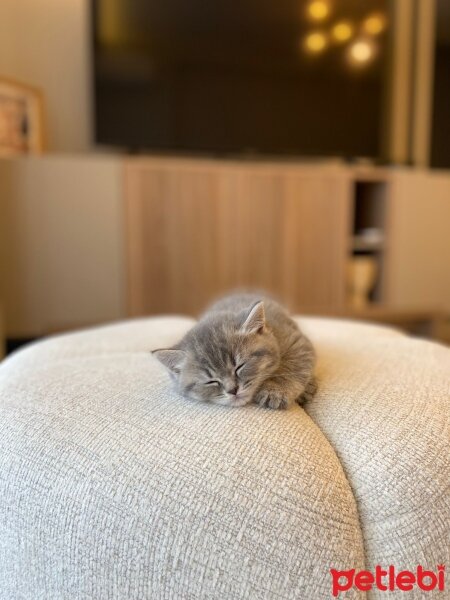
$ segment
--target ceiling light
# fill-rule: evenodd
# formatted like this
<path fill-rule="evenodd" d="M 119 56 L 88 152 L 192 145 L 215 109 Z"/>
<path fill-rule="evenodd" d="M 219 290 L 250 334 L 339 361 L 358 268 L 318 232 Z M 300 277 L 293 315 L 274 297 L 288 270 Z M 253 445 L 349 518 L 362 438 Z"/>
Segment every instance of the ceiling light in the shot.
<path fill-rule="evenodd" d="M 333 39 L 338 43 L 342 43 L 348 41 L 352 37 L 353 33 L 353 28 L 352 24 L 347 21 L 340 21 L 333 26 L 331 31 Z"/>
<path fill-rule="evenodd" d="M 371 60 L 374 54 L 374 48 L 369 42 L 364 40 L 360 40 L 355 42 L 350 46 L 349 51 L 350 58 L 353 63 L 362 65 L 365 64 Z"/>
<path fill-rule="evenodd" d="M 330 10 L 328 2 L 324 0 L 314 0 L 309 3 L 307 10 L 309 16 L 312 20 L 316 21 L 320 21 L 325 19 L 328 17 Z"/>
<path fill-rule="evenodd" d="M 363 22 L 363 28 L 366 33 L 370 35 L 378 35 L 384 31 L 387 24 L 387 20 L 384 14 L 380 13 L 373 13 L 366 18 Z"/>
<path fill-rule="evenodd" d="M 304 45 L 307 52 L 316 54 L 322 52 L 326 48 L 327 44 L 327 38 L 323 33 L 319 32 L 314 32 L 307 35 L 304 41 Z"/>

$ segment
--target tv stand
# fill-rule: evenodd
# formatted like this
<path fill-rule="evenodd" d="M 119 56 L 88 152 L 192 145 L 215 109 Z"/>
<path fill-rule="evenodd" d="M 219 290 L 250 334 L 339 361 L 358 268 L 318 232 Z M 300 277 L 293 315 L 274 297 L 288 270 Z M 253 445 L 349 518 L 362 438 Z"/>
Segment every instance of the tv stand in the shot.
<path fill-rule="evenodd" d="M 289 160 L 285 161 L 141 157 L 125 162 L 125 200 L 127 219 L 128 308 L 130 315 L 154 314 L 165 312 L 196 314 L 210 301 L 227 290 L 244 286 L 265 289 L 281 299 L 294 311 L 341 313 L 350 310 L 348 291 L 348 263 L 355 254 L 370 255 L 377 265 L 377 281 L 370 298 L 370 307 L 382 307 L 436 310 L 450 307 L 450 282 L 448 276 L 449 237 L 446 232 L 446 223 L 450 222 L 450 176 L 426 171 L 359 165 L 349 166 L 336 161 L 311 163 Z M 443 249 L 436 253 L 436 239 Z"/>
<path fill-rule="evenodd" d="M 365 315 L 372 319 L 416 322 L 450 310 L 450 279 L 448 275 L 450 204 L 450 176 L 449 172 L 345 165 L 341 162 L 309 162 L 284 160 L 81 154 L 0 160 L 0 302 L 3 308 L 4 328 L 8 338 L 27 338 L 129 316 L 172 312 L 196 314 L 215 296 L 234 287 L 248 286 L 263 288 L 281 298 L 293 311 L 348 315 L 353 311 L 348 302 L 347 283 L 348 262 L 356 252 L 370 255 L 378 263 L 378 276 Z"/>

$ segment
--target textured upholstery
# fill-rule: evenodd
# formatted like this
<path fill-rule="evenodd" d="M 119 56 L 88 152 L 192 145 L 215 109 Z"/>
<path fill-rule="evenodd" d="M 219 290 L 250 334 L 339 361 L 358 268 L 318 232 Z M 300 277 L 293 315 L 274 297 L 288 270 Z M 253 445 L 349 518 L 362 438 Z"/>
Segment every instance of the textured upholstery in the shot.
<path fill-rule="evenodd" d="M 333 445 L 356 497 L 364 539 L 367 568 L 373 570 L 376 564 L 394 565 L 399 569 L 411 569 L 420 564 L 435 570 L 438 564 L 450 565 L 450 348 L 401 335 L 392 336 L 377 329 L 377 335 L 367 335 L 345 330 L 334 333 L 321 324 L 320 329 L 312 326 L 311 331 L 320 350 L 319 375 L 322 381 L 320 398 L 307 407 L 307 412 Z M 433 594 L 417 591 L 417 598 L 430 598 Z M 407 598 L 413 598 L 414 594 L 408 591 Z M 436 597 L 443 598 L 437 590 Z"/>
<path fill-rule="evenodd" d="M 320 393 L 305 411 L 297 406 L 286 412 L 249 407 L 234 409 L 190 403 L 171 391 L 166 373 L 147 350 L 172 344 L 191 326 L 192 320 L 171 317 L 135 321 L 57 337 L 28 347 L 0 365 L 0 600 L 183 600 L 230 599 L 322 600 L 331 597 L 330 570 L 386 564 L 410 567 L 448 562 L 450 532 L 449 457 L 450 350 L 434 344 L 412 340 L 390 329 L 321 319 L 306 319 L 301 322 L 318 349 Z M 351 590 L 342 598 L 363 598 L 365 594 Z"/>

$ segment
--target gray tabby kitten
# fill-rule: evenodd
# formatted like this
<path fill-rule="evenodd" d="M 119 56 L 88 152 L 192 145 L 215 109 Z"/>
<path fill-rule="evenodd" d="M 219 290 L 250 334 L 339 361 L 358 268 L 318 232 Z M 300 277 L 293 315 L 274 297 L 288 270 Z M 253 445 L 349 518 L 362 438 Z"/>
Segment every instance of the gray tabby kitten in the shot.
<path fill-rule="evenodd" d="M 300 404 L 314 396 L 316 389 L 316 384 L 313 372 L 315 364 L 315 354 L 311 343 L 281 306 L 273 300 L 250 294 L 237 294 L 223 298 L 211 307 L 177 345 L 170 349 L 155 350 L 153 354 L 170 372 L 179 392 L 192 399 L 228 406 L 242 406 L 252 402 L 275 409 L 285 409 L 296 401 Z"/>

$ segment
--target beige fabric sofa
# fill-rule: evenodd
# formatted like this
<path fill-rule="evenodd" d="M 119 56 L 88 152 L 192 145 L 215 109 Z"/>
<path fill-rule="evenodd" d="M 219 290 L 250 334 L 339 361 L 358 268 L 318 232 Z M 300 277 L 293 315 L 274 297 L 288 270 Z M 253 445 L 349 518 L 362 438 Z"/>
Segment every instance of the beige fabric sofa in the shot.
<path fill-rule="evenodd" d="M 166 373 L 147 351 L 174 343 L 193 323 L 187 318 L 163 317 L 128 322 L 52 338 L 29 347 L 0 364 L 0 600 L 216 600 L 323 600 L 332 597 L 330 569 L 373 569 L 378 565 L 413 570 L 419 565 L 435 570 L 439 563 L 450 565 L 450 349 L 431 343 L 412 339 L 390 329 L 323 319 L 305 319 L 300 322 L 318 347 L 319 396 L 304 410 L 297 407 L 285 412 L 249 407 L 234 409 L 190 403 L 172 392 Z M 354 586 L 339 598 L 405 598 L 405 592 L 358 591 Z M 446 598 L 438 591 L 425 593 L 415 588 L 406 598 Z"/>

